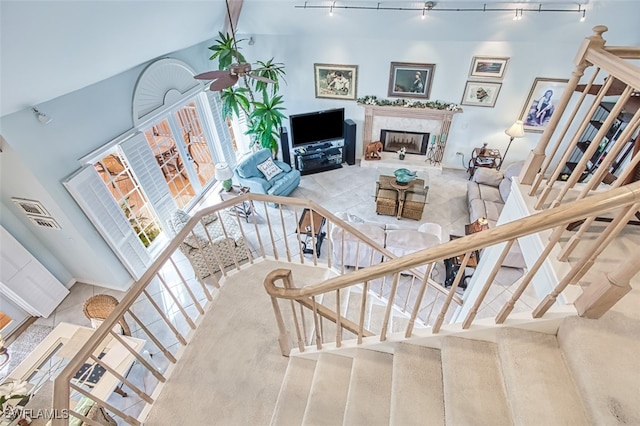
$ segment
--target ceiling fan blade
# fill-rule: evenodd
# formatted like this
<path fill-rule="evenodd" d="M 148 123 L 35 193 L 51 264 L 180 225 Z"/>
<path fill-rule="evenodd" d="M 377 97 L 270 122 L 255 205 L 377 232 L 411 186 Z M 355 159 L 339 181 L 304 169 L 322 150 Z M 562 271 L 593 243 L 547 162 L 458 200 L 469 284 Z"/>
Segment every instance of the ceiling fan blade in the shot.
<path fill-rule="evenodd" d="M 216 71 L 211 71 L 199 74 L 193 77 L 196 79 L 207 80 L 212 80 L 220 78 L 225 76 L 229 74 L 230 73 L 226 70 L 214 70 Z"/>
<path fill-rule="evenodd" d="M 275 84 L 276 82 L 272 80 L 265 77 L 259 76 L 260 75 L 247 74 L 248 77 L 261 81 L 267 83 Z"/>
<path fill-rule="evenodd" d="M 220 91 L 232 86 L 236 83 L 238 79 L 238 75 L 231 75 L 227 73 L 226 75 L 214 81 L 210 86 L 210 91 Z"/>

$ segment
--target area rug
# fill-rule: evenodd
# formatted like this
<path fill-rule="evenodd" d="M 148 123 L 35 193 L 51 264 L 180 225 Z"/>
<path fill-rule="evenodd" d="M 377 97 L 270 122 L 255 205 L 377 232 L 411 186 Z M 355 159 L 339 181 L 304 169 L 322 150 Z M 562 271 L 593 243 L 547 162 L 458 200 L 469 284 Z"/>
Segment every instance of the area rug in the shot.
<path fill-rule="evenodd" d="M 13 371 L 37 346 L 53 329 L 53 327 L 41 325 L 32 324 L 23 332 L 7 347 L 10 355 L 10 359 L 8 364 L 0 368 L 0 383 L 2 383 Z"/>

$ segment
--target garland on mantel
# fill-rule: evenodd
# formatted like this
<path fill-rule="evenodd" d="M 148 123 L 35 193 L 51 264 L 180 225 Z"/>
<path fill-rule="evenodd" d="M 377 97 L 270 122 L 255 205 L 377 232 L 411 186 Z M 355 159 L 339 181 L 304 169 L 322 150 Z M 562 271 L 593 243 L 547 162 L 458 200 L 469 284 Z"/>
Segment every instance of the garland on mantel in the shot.
<path fill-rule="evenodd" d="M 382 106 L 394 106 L 410 108 L 415 108 L 432 109 L 454 111 L 462 110 L 458 104 L 440 101 L 439 100 L 422 102 L 421 101 L 401 99 L 392 100 L 386 99 L 378 99 L 376 96 L 368 95 L 357 99 L 358 104 Z"/>

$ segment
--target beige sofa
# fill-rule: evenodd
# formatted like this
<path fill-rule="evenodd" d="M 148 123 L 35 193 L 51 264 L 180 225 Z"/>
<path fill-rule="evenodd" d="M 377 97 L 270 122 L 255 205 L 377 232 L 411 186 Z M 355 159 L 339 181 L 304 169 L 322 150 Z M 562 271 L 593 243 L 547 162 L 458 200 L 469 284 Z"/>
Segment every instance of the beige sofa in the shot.
<path fill-rule="evenodd" d="M 337 212 L 337 216 L 370 238 L 380 246 L 385 248 L 395 255 L 400 256 L 438 245 L 442 242 L 442 230 L 439 224 L 431 223 L 424 223 L 417 227 L 392 224 L 387 225 L 373 222 L 366 222 L 355 216 Z M 342 241 L 344 233 L 344 265 L 364 267 L 381 262 L 383 257 L 381 253 L 362 241 L 358 245 L 359 238 L 353 234 L 336 225 L 332 227 L 330 235 L 332 250 L 332 261 L 335 266 L 343 265 L 343 245 Z"/>
<path fill-rule="evenodd" d="M 194 232 L 189 234 L 180 245 L 180 249 L 190 262 L 199 279 L 203 279 L 220 270 L 220 264 L 227 270 L 235 267 L 236 263 L 241 264 L 248 259 L 247 248 L 243 237 L 235 218 L 226 212 L 219 213 L 222 220 L 218 220 L 216 213 L 202 217 L 201 224 L 195 225 Z M 192 216 L 182 210 L 177 210 L 168 222 L 169 228 L 175 236 Z M 202 225 L 206 226 L 206 232 Z M 208 232 L 211 242 L 207 236 Z"/>
<path fill-rule="evenodd" d="M 510 165 L 503 171 L 486 168 L 478 168 L 475 172 L 472 180 L 468 182 L 467 189 L 467 195 L 469 211 L 469 219 L 471 224 L 481 217 L 487 218 L 490 227 L 495 226 L 511 190 L 511 186 L 513 177 L 518 176 L 523 166 L 523 162 L 518 162 Z M 517 241 L 509 252 L 502 266 L 518 268 L 525 268 L 525 263 L 520 248 Z"/>

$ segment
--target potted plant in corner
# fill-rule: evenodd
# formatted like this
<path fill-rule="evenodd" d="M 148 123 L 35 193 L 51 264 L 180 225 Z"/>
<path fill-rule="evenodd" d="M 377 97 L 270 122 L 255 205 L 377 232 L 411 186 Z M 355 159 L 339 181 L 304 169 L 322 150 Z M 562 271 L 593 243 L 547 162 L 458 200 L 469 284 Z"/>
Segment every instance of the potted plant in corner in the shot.
<path fill-rule="evenodd" d="M 251 136 L 251 147 L 270 148 L 275 158 L 278 152 L 279 129 L 284 118 L 282 96 L 278 95 L 281 78 L 284 82 L 285 71 L 283 63 L 276 63 L 273 58 L 265 62 L 257 61 L 259 68 L 253 70 L 252 74 L 271 80 L 274 83 L 269 83 L 243 75 L 238 81 L 242 83 L 221 90 L 222 111 L 225 118 L 233 116 L 239 117 L 241 112 L 245 114 L 248 128 L 247 134 Z M 218 70 L 224 70 L 230 67 L 233 62 L 242 63 L 246 62 L 238 46 L 244 39 L 235 41 L 233 35 L 219 33 L 218 37 L 209 49 L 213 51 L 210 60 L 218 59 Z"/>

